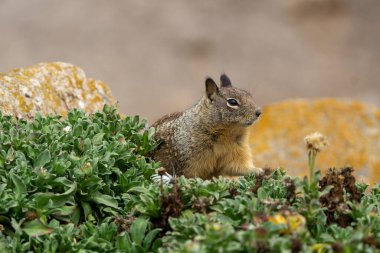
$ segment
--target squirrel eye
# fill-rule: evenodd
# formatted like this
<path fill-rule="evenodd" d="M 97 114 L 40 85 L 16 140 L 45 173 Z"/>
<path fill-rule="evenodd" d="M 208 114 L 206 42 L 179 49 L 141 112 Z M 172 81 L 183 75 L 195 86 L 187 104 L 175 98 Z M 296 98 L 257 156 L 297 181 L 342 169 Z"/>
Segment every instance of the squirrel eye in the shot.
<path fill-rule="evenodd" d="M 237 100 L 232 98 L 228 98 L 230 99 L 227 99 L 227 104 L 230 106 L 235 107 L 239 106 L 239 104 Z"/>

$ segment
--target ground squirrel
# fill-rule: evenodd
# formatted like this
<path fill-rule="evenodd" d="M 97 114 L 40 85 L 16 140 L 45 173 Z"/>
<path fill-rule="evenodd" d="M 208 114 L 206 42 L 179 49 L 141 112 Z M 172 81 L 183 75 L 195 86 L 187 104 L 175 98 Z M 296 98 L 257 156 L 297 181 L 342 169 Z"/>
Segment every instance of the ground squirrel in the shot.
<path fill-rule="evenodd" d="M 154 160 L 161 162 L 162 166 L 170 173 L 187 177 L 196 177 L 207 179 L 218 176 L 235 177 L 244 175 L 255 170 L 252 159 L 251 149 L 248 140 L 248 128 L 261 115 L 261 110 L 255 103 L 250 93 L 232 86 L 230 79 L 223 73 L 220 78 L 221 84 L 220 89 L 212 78 L 207 78 L 205 82 L 206 90 L 205 94 L 196 105 L 182 112 L 178 112 L 166 115 L 153 124 L 156 131 L 154 138 L 158 141 L 158 145 L 151 155 Z"/>

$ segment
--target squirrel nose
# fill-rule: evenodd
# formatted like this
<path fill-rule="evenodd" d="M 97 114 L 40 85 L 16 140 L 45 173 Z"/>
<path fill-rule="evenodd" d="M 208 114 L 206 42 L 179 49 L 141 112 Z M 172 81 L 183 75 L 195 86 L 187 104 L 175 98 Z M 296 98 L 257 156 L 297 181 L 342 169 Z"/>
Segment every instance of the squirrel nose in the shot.
<path fill-rule="evenodd" d="M 257 108 L 259 109 L 256 109 L 255 113 L 256 117 L 259 117 L 261 114 L 262 113 L 261 108 Z"/>

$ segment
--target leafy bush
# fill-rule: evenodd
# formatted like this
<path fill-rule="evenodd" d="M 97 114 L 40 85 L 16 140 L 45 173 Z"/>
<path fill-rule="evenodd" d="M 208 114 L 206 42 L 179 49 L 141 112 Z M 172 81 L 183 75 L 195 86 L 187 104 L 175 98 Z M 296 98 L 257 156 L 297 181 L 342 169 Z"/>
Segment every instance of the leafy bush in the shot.
<path fill-rule="evenodd" d="M 125 214 L 125 203 L 121 195 L 136 186 L 144 185 L 154 172 L 157 164 L 145 158 L 145 154 L 155 148 L 152 139 L 153 129 L 145 129 L 145 122 L 140 122 L 138 117 L 121 119 L 115 108 L 105 106 L 103 111 L 87 117 L 83 112 L 76 110 L 71 111 L 66 120 L 59 117 L 44 117 L 37 115 L 34 121 L 16 120 L 9 116 L 0 116 L 0 218 L 1 230 L 0 249 L 16 252 L 34 251 L 39 252 L 61 252 L 76 251 L 80 249 L 111 250 L 121 249 L 126 245 L 116 242 L 125 240 L 119 238 L 127 235 L 118 235 L 116 226 L 111 218 Z"/>
<path fill-rule="evenodd" d="M 138 117 L 121 118 L 115 108 L 106 106 L 103 111 L 89 117 L 77 110 L 71 111 L 67 118 L 37 116 L 34 121 L 28 122 L 0 115 L 0 252 L 234 252 L 380 252 L 380 187 L 376 185 L 370 189 L 364 184 L 356 184 L 350 168 L 329 170 L 324 176 L 315 171 L 311 180 L 288 177 L 283 169 L 268 170 L 233 181 L 221 177 L 210 181 L 196 179 L 176 178 L 172 184 L 153 183 L 151 177 L 160 165 L 145 157 L 155 146 L 152 129 L 146 129 L 144 121 L 140 122 Z"/>

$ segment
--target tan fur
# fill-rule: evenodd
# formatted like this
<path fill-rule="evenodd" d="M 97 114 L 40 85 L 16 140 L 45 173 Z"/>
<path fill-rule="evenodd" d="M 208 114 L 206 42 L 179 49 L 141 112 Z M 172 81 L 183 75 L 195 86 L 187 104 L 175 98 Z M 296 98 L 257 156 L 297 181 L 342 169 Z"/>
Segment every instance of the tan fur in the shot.
<path fill-rule="evenodd" d="M 167 169 L 169 173 L 191 177 L 199 177 L 205 179 L 211 179 L 212 177 L 223 176 L 232 178 L 245 175 L 250 172 L 255 170 L 252 160 L 251 150 L 248 141 L 248 126 L 254 122 L 257 118 L 256 112 L 260 110 L 253 101 L 252 97 L 248 92 L 232 87 L 229 83 L 229 78 L 224 75 L 221 77 L 222 85 L 219 89 L 211 78 L 206 80 L 206 95 L 194 106 L 180 113 L 175 113 L 167 115 L 160 119 L 152 126 L 156 128 L 155 138 L 160 143 L 157 149 L 152 153 L 152 157 L 156 160 L 161 162 L 163 166 Z M 239 108 L 235 109 L 227 105 L 227 98 L 233 98 L 239 101 Z"/>

